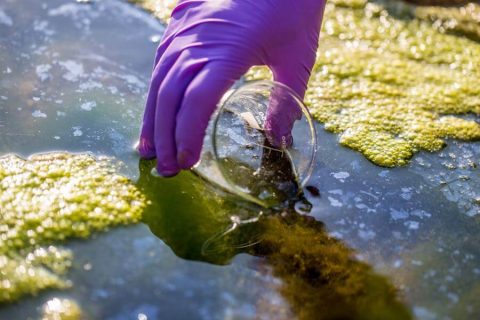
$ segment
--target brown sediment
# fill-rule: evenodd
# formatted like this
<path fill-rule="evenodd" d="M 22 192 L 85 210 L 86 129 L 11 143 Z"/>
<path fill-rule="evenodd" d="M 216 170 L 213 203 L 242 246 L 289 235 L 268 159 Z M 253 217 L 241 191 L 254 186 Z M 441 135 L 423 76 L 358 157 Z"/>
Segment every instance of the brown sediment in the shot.
<path fill-rule="evenodd" d="M 398 297 L 398 293 L 385 277 L 376 274 L 368 264 L 360 261 L 354 257 L 354 251 L 347 247 L 340 241 L 328 235 L 320 222 L 294 214 L 289 214 L 282 216 L 272 216 L 261 221 L 262 237 L 263 241 L 252 249 L 254 254 L 264 256 L 267 262 L 273 270 L 273 274 L 282 280 L 281 293 L 291 305 L 299 319 L 410 319 L 411 315 L 409 311 L 401 302 Z"/>

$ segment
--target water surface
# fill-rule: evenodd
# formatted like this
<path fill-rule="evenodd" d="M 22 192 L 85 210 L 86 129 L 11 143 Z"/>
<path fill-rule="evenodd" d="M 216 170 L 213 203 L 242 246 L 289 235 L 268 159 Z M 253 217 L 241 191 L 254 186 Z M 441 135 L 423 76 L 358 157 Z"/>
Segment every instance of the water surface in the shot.
<path fill-rule="evenodd" d="M 288 222 L 244 225 L 219 243 L 214 243 L 205 250 L 205 242 L 230 227 L 230 216 L 258 215 L 258 211 L 239 205 L 187 172 L 171 180 L 154 179 L 149 173 L 153 163 L 140 161 L 132 149 L 138 133 L 156 42 L 164 29 L 162 24 L 145 13 L 121 1 L 107 0 L 88 5 L 59 0 L 22 2 L 6 0 L 0 6 L 0 155 L 14 153 L 24 156 L 39 152 L 58 150 L 111 156 L 125 164 L 122 170 L 153 203 L 144 214 L 144 223 L 99 234 L 87 241 L 69 241 L 64 245 L 74 251 L 73 266 L 67 276 L 73 283 L 72 289 L 47 291 L 0 308 L 0 319 L 38 318 L 40 305 L 53 297 L 65 297 L 75 299 L 89 319 L 139 319 L 144 315 L 152 319 L 240 319 L 271 318 L 274 313 L 280 318 L 307 317 L 314 311 L 326 318 L 340 312 L 334 306 L 304 303 L 322 296 L 324 288 L 349 288 L 354 292 L 356 284 L 377 284 L 355 298 L 374 308 L 369 313 L 353 304 L 339 304 L 352 312 L 361 310 L 366 318 L 374 313 L 405 315 L 404 307 L 420 319 L 475 318 L 480 316 L 480 258 L 479 237 L 480 143 L 449 141 L 447 147 L 436 153 L 418 153 L 407 167 L 390 169 L 375 166 L 360 154 L 338 145 L 336 135 L 327 133 L 318 125 L 319 153 L 311 184 L 320 190 L 320 197 L 305 192 L 313 207 L 310 214 L 314 222 L 290 210 Z M 316 267 L 307 270 L 328 270 L 328 259 L 339 259 L 339 276 L 348 266 L 364 279 L 357 282 L 313 282 L 324 276 L 301 273 L 302 269 L 287 262 L 295 260 L 291 250 L 305 254 L 299 264 Z M 350 264 L 340 258 L 352 248 L 360 262 Z M 383 305 L 375 305 L 372 292 L 386 297 Z M 245 248 L 241 246 L 264 238 L 264 245 Z M 294 242 L 285 232 L 293 233 L 301 243 Z M 278 231 L 279 242 L 271 237 L 272 231 Z M 325 252 L 325 257 L 314 257 L 317 252 Z M 348 293 L 338 293 L 339 299 L 347 297 Z M 326 234 L 330 235 L 342 241 L 336 243 Z M 390 293 L 392 283 L 399 291 Z M 402 301 L 404 308 L 395 301 L 395 296 Z M 374 268 L 375 273 L 368 272 L 368 264 Z M 341 254 L 336 256 L 331 252 L 336 248 Z M 288 274 L 300 274 L 298 278 L 291 278 Z"/>

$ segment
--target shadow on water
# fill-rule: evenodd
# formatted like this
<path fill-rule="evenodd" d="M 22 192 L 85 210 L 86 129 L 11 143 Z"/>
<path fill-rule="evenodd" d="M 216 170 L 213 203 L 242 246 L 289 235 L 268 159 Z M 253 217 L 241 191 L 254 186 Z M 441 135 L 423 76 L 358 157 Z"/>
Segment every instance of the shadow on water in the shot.
<path fill-rule="evenodd" d="M 374 273 L 371 266 L 354 258 L 355 252 L 340 241 L 328 235 L 322 223 L 312 218 L 298 214 L 290 207 L 281 212 L 272 212 L 260 215 L 252 208 L 227 195 L 223 195 L 190 173 L 181 173 L 178 177 L 167 179 L 160 179 L 150 175 L 155 162 L 142 160 L 139 164 L 140 176 L 137 186 L 151 202 L 144 213 L 143 221 L 148 225 L 153 233 L 164 241 L 181 258 L 217 264 L 228 264 L 236 254 L 245 253 L 263 258 L 261 262 L 271 269 L 274 275 L 282 280 L 281 293 L 289 302 L 299 319 L 410 319 L 409 310 L 400 302 L 395 289 L 384 277 Z M 224 231 L 232 227 L 231 216 L 243 216 L 258 217 L 255 222 L 244 224 L 225 235 Z M 205 251 L 205 244 L 214 239 L 213 250 Z"/>

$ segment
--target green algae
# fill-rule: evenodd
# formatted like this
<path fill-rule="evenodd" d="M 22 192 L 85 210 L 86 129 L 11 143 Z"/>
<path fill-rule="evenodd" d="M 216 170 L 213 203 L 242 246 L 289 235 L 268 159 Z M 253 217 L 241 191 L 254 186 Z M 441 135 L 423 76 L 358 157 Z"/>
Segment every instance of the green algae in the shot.
<path fill-rule="evenodd" d="M 176 0 L 128 0 L 131 2 L 138 5 L 146 10 L 147 10 L 163 21 L 168 21 L 170 17 L 170 14 L 176 4 Z"/>
<path fill-rule="evenodd" d="M 5 255 L 0 255 L 0 303 L 11 302 L 15 301 L 27 294 L 36 294 L 40 291 L 51 288 L 64 289 L 71 286 L 71 282 L 61 279 L 71 265 L 72 259 L 72 254 L 70 250 L 61 249 L 53 246 L 45 248 L 38 248 L 26 254 L 17 254 L 13 252 Z"/>
<path fill-rule="evenodd" d="M 480 139 L 480 126 L 476 121 L 444 116 L 471 114 L 480 115 L 480 44 L 471 40 L 479 40 L 480 30 L 479 6 L 473 3 L 460 7 L 422 7 L 398 1 L 335 0 L 327 3 L 316 64 L 313 70 L 305 100 L 315 118 L 325 124 L 326 130 L 339 134 L 340 144 L 358 151 L 374 163 L 381 166 L 392 167 L 405 165 L 414 154 L 420 150 L 437 151 L 445 145 L 445 137 L 471 141 Z M 174 4 L 170 1 L 146 0 L 135 0 L 134 2 L 151 11 L 166 22 Z M 270 72 L 265 68 L 253 68 L 246 77 L 250 79 L 272 78 Z"/>
<path fill-rule="evenodd" d="M 466 140 L 480 140 L 480 125 L 472 120 L 466 120 L 452 115 L 480 114 L 480 45 L 466 38 L 444 33 L 436 25 L 415 17 L 424 13 L 414 6 L 398 2 L 334 1 L 327 4 L 317 61 L 312 74 L 305 100 L 315 118 L 324 123 L 327 130 L 339 134 L 339 143 L 360 152 L 375 164 L 390 167 L 405 165 L 413 154 L 421 150 L 436 151 L 445 146 L 444 137 Z M 270 76 L 257 70 L 250 78 L 262 78 Z M 443 12 L 456 9 L 442 8 Z"/>
<path fill-rule="evenodd" d="M 450 7 L 448 8 L 431 6 L 425 7 L 417 7 L 415 10 L 415 17 L 423 20 L 430 21 L 440 32 L 449 33 L 462 36 L 465 36 L 475 41 L 480 41 L 480 5 L 477 3 L 469 3 L 462 6 L 456 7 Z"/>
<path fill-rule="evenodd" d="M 111 226 L 138 222 L 145 204 L 145 199 L 127 178 L 117 174 L 113 165 L 106 159 L 96 159 L 87 155 L 76 155 L 61 153 L 52 153 L 30 157 L 27 161 L 11 154 L 0 158 L 0 266 L 0 303 L 15 301 L 23 295 L 36 293 L 41 290 L 49 288 L 66 288 L 71 284 L 61 276 L 66 273 L 72 262 L 72 254 L 69 250 L 56 248 L 50 244 L 70 238 L 86 238 L 96 231 L 106 230 Z"/>
<path fill-rule="evenodd" d="M 83 318 L 81 308 L 74 300 L 62 298 L 53 298 L 45 303 L 42 309 L 42 320 L 80 320 Z"/>

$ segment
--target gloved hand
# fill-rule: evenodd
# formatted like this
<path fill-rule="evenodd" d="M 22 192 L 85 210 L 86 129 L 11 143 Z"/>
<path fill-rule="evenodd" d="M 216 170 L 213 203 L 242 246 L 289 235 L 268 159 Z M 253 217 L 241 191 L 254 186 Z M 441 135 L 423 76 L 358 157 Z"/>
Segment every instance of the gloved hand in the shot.
<path fill-rule="evenodd" d="M 301 99 L 304 95 L 311 70 L 314 64 L 325 0 L 180 0 L 172 13 L 172 17 L 157 51 L 153 73 L 149 90 L 138 149 L 142 158 L 157 158 L 157 171 L 164 176 L 174 176 L 181 170 L 190 168 L 198 161 L 206 128 L 218 102 L 234 81 L 238 79 L 253 65 L 267 65 L 272 71 L 274 80 L 285 84 L 293 89 Z M 285 114 L 285 120 L 273 121 L 266 132 L 278 130 L 284 132 L 293 125 L 287 122 L 299 117 L 273 107 L 269 114 Z"/>

